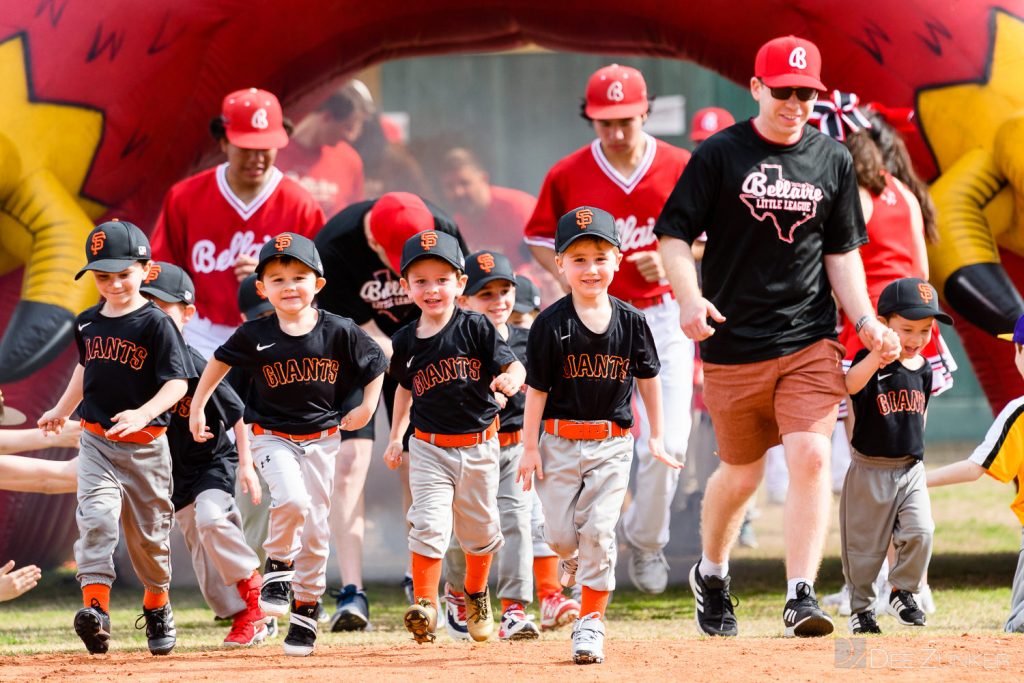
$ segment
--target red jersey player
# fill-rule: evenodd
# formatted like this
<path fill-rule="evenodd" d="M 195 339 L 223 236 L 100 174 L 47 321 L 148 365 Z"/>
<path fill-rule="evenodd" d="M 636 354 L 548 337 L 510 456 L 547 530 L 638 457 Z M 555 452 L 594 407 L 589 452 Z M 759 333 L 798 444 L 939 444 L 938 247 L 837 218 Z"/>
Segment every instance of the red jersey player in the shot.
<path fill-rule="evenodd" d="M 186 330 L 186 340 L 207 357 L 235 331 L 240 315 L 237 303 L 238 282 L 253 272 L 261 246 L 286 225 L 289 231 L 312 238 L 324 224 L 324 213 L 308 193 L 274 166 L 277 150 L 289 144 L 281 107 L 275 94 L 252 88 L 229 93 L 223 100 L 221 116 L 211 121 L 211 129 L 228 161 L 175 184 L 168 193 L 151 239 L 154 258 L 175 263 L 186 270 L 195 284 L 197 316 Z"/>
<path fill-rule="evenodd" d="M 679 313 L 657 251 L 658 240 L 653 231 L 654 224 L 689 159 L 689 152 L 656 139 L 642 130 L 649 108 L 645 81 L 639 70 L 615 64 L 597 70 L 588 81 L 583 114 L 598 135 L 593 142 L 557 162 L 545 178 L 533 216 L 526 226 L 524 238 L 535 258 L 558 278 L 554 255 L 554 235 L 558 218 L 575 207 L 587 205 L 602 208 L 614 216 L 624 257 L 608 293 L 642 310 L 653 333 L 659 357 L 663 360 L 661 376 L 665 414 L 676 428 L 665 435 L 666 451 L 680 463 L 685 459 L 690 425 L 694 349 L 691 341 L 682 334 L 678 324 Z M 667 583 L 667 563 L 662 552 L 669 539 L 670 504 L 678 481 L 678 471 L 660 465 L 645 451 L 649 429 L 643 408 L 639 412 L 642 438 L 638 439 L 638 469 L 634 502 L 623 518 L 623 536 L 631 547 L 630 577 L 638 589 L 651 593 L 663 593 Z"/>

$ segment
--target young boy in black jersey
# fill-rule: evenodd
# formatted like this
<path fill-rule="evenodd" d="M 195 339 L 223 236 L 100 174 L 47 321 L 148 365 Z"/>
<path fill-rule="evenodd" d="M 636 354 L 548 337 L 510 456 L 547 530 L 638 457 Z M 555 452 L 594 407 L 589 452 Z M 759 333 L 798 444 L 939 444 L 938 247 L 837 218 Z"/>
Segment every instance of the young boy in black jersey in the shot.
<path fill-rule="evenodd" d="M 263 245 L 256 270 L 258 290 L 274 305 L 275 315 L 244 323 L 215 353 L 202 375 L 193 400 L 189 426 L 195 439 L 202 441 L 211 437 L 205 425 L 205 407 L 215 388 L 233 365 L 251 369 L 254 381 L 245 410 L 244 421 L 252 426 L 252 456 L 271 492 L 270 530 L 264 546 L 267 556 L 259 607 L 274 617 L 290 614 L 290 627 L 283 646 L 286 655 L 304 656 L 313 653 L 317 634 L 318 600 L 324 592 L 329 535 L 328 516 L 340 427 L 353 430 L 369 422 L 379 397 L 386 361 L 380 347 L 351 320 L 312 307 L 314 297 L 324 284 L 322 262 L 312 241 L 294 233 L 281 233 Z M 363 386 L 363 402 L 341 417 L 337 409 L 353 389 Z"/>
<path fill-rule="evenodd" d="M 420 318 L 398 330 L 394 336 L 390 372 L 399 383 L 394 404 L 391 441 L 383 457 L 389 468 L 396 469 L 402 462 L 402 438 L 410 422 L 415 429 L 409 443 L 409 478 L 413 501 L 408 513 L 415 602 L 405 613 L 404 623 L 419 644 L 435 640 L 441 565 L 453 530 L 467 557 L 465 583 L 467 628 L 473 640 L 486 641 L 493 630 L 487 579 L 493 553 L 503 545 L 497 502 L 499 479 L 498 403 L 495 392 L 514 397 L 520 390 L 526 371 L 490 321 L 479 313 L 461 310 L 455 305 L 467 282 L 464 259 L 457 240 L 446 233 L 430 230 L 411 237 L 404 245 L 401 263 L 402 287 L 421 311 Z"/>
<path fill-rule="evenodd" d="M 75 615 L 74 628 L 91 654 L 106 653 L 111 633 L 109 610 L 110 590 L 115 577 L 113 554 L 118 541 L 118 521 L 123 522 L 126 545 L 133 566 L 145 589 L 143 607 L 148 645 L 152 655 L 168 654 L 176 643 L 176 633 L 168 594 L 170 579 L 169 534 L 174 513 L 171 501 L 171 462 L 166 435 L 170 409 L 184 396 L 196 371 L 180 334 L 171 319 L 141 295 L 140 288 L 149 271 L 151 251 L 148 239 L 136 225 L 122 221 L 110 221 L 93 228 L 85 245 L 88 264 L 77 273 L 76 279 L 91 270 L 103 302 L 80 313 L 76 319 L 75 339 L 80 358 L 68 386 L 56 406 L 42 415 L 37 425 L 45 431 L 59 433 L 76 406 L 82 422 L 78 476 L 78 507 L 76 517 L 81 535 L 74 549 L 85 606 Z"/>
<path fill-rule="evenodd" d="M 499 413 L 499 467 L 498 506 L 504 544 L 498 556 L 497 593 L 502 605 L 502 614 L 498 637 L 502 640 L 532 640 L 539 636 L 537 625 L 526 615 L 526 606 L 530 604 L 533 592 L 532 569 L 531 512 L 533 497 L 516 485 L 516 476 L 522 451 L 522 424 L 525 396 L 521 391 L 510 397 L 499 394 L 495 396 L 504 406 Z M 525 362 L 528 330 L 510 324 L 510 317 L 516 304 L 518 284 L 511 262 L 502 254 L 484 249 L 466 257 L 467 285 L 458 302 L 462 308 L 485 315 L 521 362 Z M 450 582 L 454 586 L 461 587 L 462 581 Z M 450 580 L 453 572 L 450 566 L 447 572 Z"/>
<path fill-rule="evenodd" d="M 246 544 L 234 496 L 236 476 L 242 493 L 251 495 L 254 504 L 259 504 L 262 490 L 253 465 L 246 428 L 242 419 L 244 407 L 239 397 L 226 382 L 219 384 L 206 408 L 206 422 L 213 436 L 204 442 L 196 442 L 189 431 L 189 418 L 193 392 L 198 380 L 190 380 L 190 391 L 171 409 L 171 421 L 167 433 L 172 462 L 173 491 L 171 499 L 175 509 L 175 518 L 191 553 L 193 566 L 204 598 L 217 615 L 230 615 L 234 622 L 223 644 L 230 647 L 255 645 L 264 641 L 268 634 L 266 619 L 258 603 L 262 581 L 259 572 L 260 561 L 255 552 Z M 155 261 L 140 291 L 170 317 L 180 332 L 196 313 L 194 284 L 188 274 L 176 265 Z M 199 351 L 189 345 L 189 351 L 196 370 L 201 373 L 208 363 Z M 235 443 L 228 438 L 228 430 L 234 430 Z"/>
<path fill-rule="evenodd" d="M 918 606 L 913 595 L 919 591 L 930 560 L 934 527 L 923 464 L 926 411 L 932 388 L 932 368 L 920 352 L 930 340 L 934 320 L 951 325 L 953 320 L 939 309 L 937 293 L 928 282 L 915 278 L 904 278 L 892 282 L 882 291 L 878 303 L 879 318 L 898 335 L 902 349 L 898 360 L 884 364 L 879 350 L 858 352 L 845 380 L 855 415 L 852 462 L 845 478 L 840 504 L 840 517 L 843 570 L 851 595 L 849 628 L 853 634 L 881 634 L 872 606 L 876 598 L 874 582 L 892 540 L 897 559 L 888 573 L 892 587 L 885 610 L 904 625 L 925 626 L 925 613 Z"/>
<path fill-rule="evenodd" d="M 663 414 L 658 375 L 660 364 L 650 328 L 640 310 L 609 295 L 607 291 L 622 258 L 614 218 L 602 209 L 582 206 L 560 217 L 556 231 L 556 263 L 570 285 L 571 293 L 542 312 L 531 327 L 528 344 L 527 394 L 524 421 L 524 450 L 518 476 L 528 491 L 534 472 L 545 518 L 545 539 L 561 558 L 560 569 L 562 585 L 571 586 L 578 582 L 582 585 L 581 616 L 574 624 L 572 650 L 575 664 L 603 663 L 604 614 L 610 592 L 615 588 L 616 526 L 627 487 L 633 450 L 631 397 L 635 380 L 646 409 L 651 430 L 649 445 L 652 456 L 676 469 L 683 467 L 666 453 L 662 439 Z"/>

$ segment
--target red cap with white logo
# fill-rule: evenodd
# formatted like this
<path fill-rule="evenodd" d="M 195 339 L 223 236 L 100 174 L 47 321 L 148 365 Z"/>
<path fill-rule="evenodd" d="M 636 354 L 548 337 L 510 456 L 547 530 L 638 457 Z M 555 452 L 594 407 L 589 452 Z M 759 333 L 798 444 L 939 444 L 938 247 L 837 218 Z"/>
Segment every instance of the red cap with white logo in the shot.
<path fill-rule="evenodd" d="M 268 91 L 252 88 L 231 92 L 223 99 L 221 118 L 224 125 L 228 141 L 239 148 L 248 149 L 280 149 L 288 145 L 288 135 L 284 128 L 282 108 L 276 96 Z"/>
<path fill-rule="evenodd" d="M 597 70 L 590 78 L 587 84 L 585 114 L 592 119 L 618 119 L 629 118 L 647 113 L 648 103 L 646 83 L 641 72 L 634 68 L 613 64 Z"/>
<path fill-rule="evenodd" d="M 813 42 L 790 35 L 768 41 L 758 51 L 755 62 L 755 77 L 759 78 L 769 87 L 808 87 L 823 91 L 827 89 L 820 80 L 821 62 L 820 51 Z"/>
<path fill-rule="evenodd" d="M 734 117 L 726 110 L 718 107 L 707 107 L 697 111 L 692 120 L 690 136 L 694 143 L 700 142 L 735 123 Z"/>
<path fill-rule="evenodd" d="M 369 228 L 374 240 L 382 246 L 386 254 L 390 265 L 396 273 L 401 273 L 402 254 L 405 243 L 413 236 L 421 232 L 435 229 L 435 217 L 420 196 L 406 192 L 391 192 L 383 195 L 376 201 L 369 214 Z"/>

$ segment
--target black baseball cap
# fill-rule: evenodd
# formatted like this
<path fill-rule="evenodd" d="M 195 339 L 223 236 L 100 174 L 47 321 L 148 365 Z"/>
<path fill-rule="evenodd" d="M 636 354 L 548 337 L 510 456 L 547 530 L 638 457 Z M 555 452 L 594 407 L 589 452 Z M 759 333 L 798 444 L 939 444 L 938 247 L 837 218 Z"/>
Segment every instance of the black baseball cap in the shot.
<path fill-rule="evenodd" d="M 619 248 L 620 242 L 614 219 L 609 213 L 599 208 L 588 206 L 580 206 L 568 212 L 558 220 L 555 239 L 555 248 L 557 253 L 563 253 L 570 244 L 578 239 L 585 237 L 596 237 L 604 240 Z"/>
<path fill-rule="evenodd" d="M 253 320 L 268 312 L 274 311 L 273 304 L 264 296 L 260 294 L 256 287 L 257 275 L 253 273 L 240 282 L 237 297 L 239 309 L 246 320 Z"/>
<path fill-rule="evenodd" d="M 879 316 L 887 316 L 897 314 L 909 320 L 920 320 L 927 317 L 933 317 L 943 323 L 948 325 L 953 323 L 953 318 L 939 309 L 937 292 L 933 286 L 925 280 L 917 278 L 902 278 L 889 283 L 882 292 L 879 298 L 877 308 Z"/>
<path fill-rule="evenodd" d="M 150 268 L 149 274 L 140 288 L 140 292 L 149 294 L 164 302 L 173 303 L 194 304 L 195 290 L 191 277 L 181 268 L 171 263 L 157 261 L 153 263 Z"/>
<path fill-rule="evenodd" d="M 263 246 L 260 251 L 258 264 L 255 270 L 256 276 L 261 276 L 263 270 L 269 261 L 275 258 L 286 256 L 296 259 L 312 269 L 318 276 L 322 277 L 324 273 L 322 262 L 314 242 L 308 238 L 291 232 L 283 232 L 268 240 Z"/>
<path fill-rule="evenodd" d="M 460 271 L 465 272 L 466 268 L 464 257 L 458 241 L 455 237 L 444 232 L 433 230 L 427 230 L 414 235 L 408 238 L 403 246 L 401 262 L 401 272 L 403 276 L 411 264 L 420 258 L 429 257 L 439 258 L 447 262 Z"/>
<path fill-rule="evenodd" d="M 464 294 L 470 296 L 475 294 L 489 282 L 497 280 L 505 280 L 516 286 L 516 277 L 510 261 L 506 256 L 500 253 L 488 250 L 483 250 L 470 254 L 466 259 L 466 274 L 468 279 Z"/>
<path fill-rule="evenodd" d="M 531 313 L 541 308 L 541 296 L 539 290 L 532 280 L 526 276 L 521 274 L 516 274 L 516 296 L 513 311 L 520 313 Z"/>
<path fill-rule="evenodd" d="M 85 245 L 87 264 L 75 276 L 76 281 L 89 270 L 113 273 L 124 271 L 136 262 L 143 262 L 151 260 L 151 247 L 148 239 L 141 229 L 127 221 L 114 220 L 100 224 L 90 232 Z"/>

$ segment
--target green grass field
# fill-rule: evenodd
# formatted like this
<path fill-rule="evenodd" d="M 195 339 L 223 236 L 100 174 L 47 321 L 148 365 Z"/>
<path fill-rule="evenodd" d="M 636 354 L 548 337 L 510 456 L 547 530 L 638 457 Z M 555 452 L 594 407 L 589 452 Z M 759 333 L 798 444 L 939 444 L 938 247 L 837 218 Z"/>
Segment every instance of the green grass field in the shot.
<path fill-rule="evenodd" d="M 1008 507 L 1014 490 L 987 478 L 975 483 L 933 490 L 933 511 L 937 526 L 935 548 L 929 579 L 939 608 L 926 629 L 909 629 L 884 616 L 879 622 L 886 634 L 947 635 L 1001 631 L 1008 610 L 1011 580 L 1016 566 L 1021 529 Z M 80 604 L 80 594 L 72 572 L 49 571 L 40 586 L 16 601 L 0 604 L 0 655 L 64 652 L 81 653 L 83 649 L 70 624 Z M 781 633 L 784 574 L 781 560 L 781 508 L 761 505 L 762 516 L 755 523 L 762 545 L 756 550 L 737 549 L 732 560 L 733 587 L 741 602 L 737 610 L 743 635 L 773 636 Z M 693 621 L 693 599 L 687 587 L 678 585 L 659 597 L 646 596 L 635 591 L 626 583 L 617 590 L 609 610 L 610 638 L 630 639 L 698 638 Z M 394 585 L 371 585 L 368 589 L 375 629 L 369 633 L 321 635 L 324 644 L 385 644 L 408 640 L 400 620 L 406 605 L 400 589 Z M 196 588 L 175 587 L 172 592 L 180 648 L 195 650 L 218 648 L 227 630 L 227 624 L 216 623 Z M 118 650 L 145 649 L 144 631 L 134 629 L 142 598 L 135 589 L 115 587 L 113 594 L 113 634 Z M 818 583 L 819 596 L 837 590 L 842 582 L 838 535 L 834 523 Z M 845 619 L 837 619 L 837 635 L 846 635 Z M 545 638 L 565 638 L 565 633 L 545 634 Z"/>

